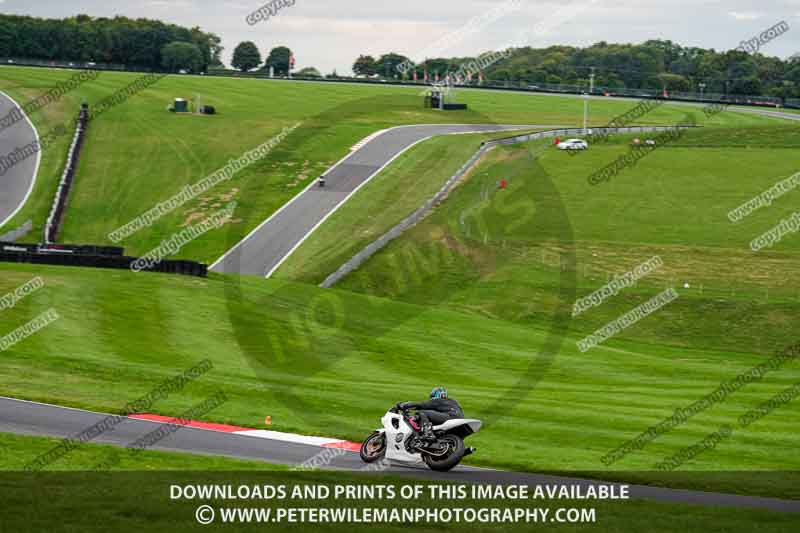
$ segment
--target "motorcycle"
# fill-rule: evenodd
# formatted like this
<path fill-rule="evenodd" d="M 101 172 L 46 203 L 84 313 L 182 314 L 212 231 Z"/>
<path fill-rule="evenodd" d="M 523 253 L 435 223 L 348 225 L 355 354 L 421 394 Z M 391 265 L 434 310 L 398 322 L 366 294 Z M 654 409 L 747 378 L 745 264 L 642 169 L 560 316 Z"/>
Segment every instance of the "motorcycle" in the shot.
<path fill-rule="evenodd" d="M 480 430 L 482 421 L 474 419 L 452 419 L 432 428 L 436 441 L 423 440 L 420 435 L 420 426 L 407 410 L 401 409 L 399 404 L 384 414 L 381 420 L 384 428 L 374 431 L 363 443 L 360 450 L 360 458 L 368 464 L 384 459 L 407 465 L 418 466 L 427 465 L 431 470 L 445 472 L 451 470 L 460 463 L 463 458 L 475 452 L 475 448 L 465 446 L 464 439 Z"/>

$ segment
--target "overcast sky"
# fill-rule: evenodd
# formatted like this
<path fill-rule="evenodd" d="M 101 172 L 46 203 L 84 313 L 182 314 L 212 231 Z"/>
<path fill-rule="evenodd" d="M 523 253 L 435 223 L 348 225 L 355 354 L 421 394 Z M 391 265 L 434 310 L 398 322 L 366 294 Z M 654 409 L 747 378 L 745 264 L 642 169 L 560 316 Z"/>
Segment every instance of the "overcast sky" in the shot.
<path fill-rule="evenodd" d="M 639 42 L 655 38 L 670 39 L 681 44 L 726 50 L 736 48 L 742 40 L 750 39 L 781 21 L 786 21 L 792 30 L 763 46 L 762 53 L 784 57 L 800 52 L 800 0 L 565 0 L 561 2 L 545 0 L 296 0 L 294 5 L 282 8 L 276 16 L 253 25 L 246 23 L 246 17 L 267 2 L 258 0 L 0 0 L 0 12 L 58 18 L 84 13 L 93 16 L 124 16 L 154 18 L 186 26 L 197 26 L 220 35 L 225 47 L 224 60 L 228 64 L 233 48 L 242 40 L 253 40 L 265 54 L 272 46 L 287 45 L 295 52 L 298 68 L 312 65 L 329 74 L 335 67 L 340 73 L 349 72 L 355 58 L 362 53 L 377 55 L 392 51 L 407 55 L 417 62 L 428 56 L 466 56 L 515 44 L 526 44 L 536 47 L 557 44 L 584 46 L 603 40 L 610 42 Z"/>

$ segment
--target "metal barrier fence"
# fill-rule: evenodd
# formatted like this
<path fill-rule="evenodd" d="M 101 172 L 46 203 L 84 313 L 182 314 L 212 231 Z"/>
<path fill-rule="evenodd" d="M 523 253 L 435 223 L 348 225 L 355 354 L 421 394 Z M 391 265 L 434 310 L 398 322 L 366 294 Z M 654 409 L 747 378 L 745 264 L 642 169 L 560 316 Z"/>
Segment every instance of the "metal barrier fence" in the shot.
<path fill-rule="evenodd" d="M 489 141 L 482 143 L 479 149 L 453 176 L 449 178 L 440 190 L 429 200 L 425 204 L 355 255 L 321 283 L 320 287 L 329 288 L 357 269 L 380 250 L 424 218 L 433 208 L 444 200 L 452 188 L 478 161 L 485 153 L 496 146 L 516 144 L 544 138 L 584 135 L 584 128 L 568 128 L 513 136 Z M 657 126 L 610 128 L 593 128 L 588 131 L 589 134 L 610 134 L 643 133 L 668 131 L 676 129 L 691 129 L 695 126 L 680 126 Z"/>
<path fill-rule="evenodd" d="M 44 228 L 44 243 L 52 243 L 56 241 L 65 210 L 67 200 L 75 174 L 88 122 L 88 107 L 84 104 L 81 108 L 76 124 L 76 129 L 73 140 L 68 152 L 67 159 L 51 210 Z"/>

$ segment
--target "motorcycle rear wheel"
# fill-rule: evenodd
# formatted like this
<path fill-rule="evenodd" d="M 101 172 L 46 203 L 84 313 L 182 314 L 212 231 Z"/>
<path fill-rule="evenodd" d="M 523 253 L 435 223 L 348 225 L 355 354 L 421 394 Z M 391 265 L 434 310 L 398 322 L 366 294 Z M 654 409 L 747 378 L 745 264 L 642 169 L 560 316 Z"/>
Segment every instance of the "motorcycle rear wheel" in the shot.
<path fill-rule="evenodd" d="M 366 463 L 372 463 L 381 459 L 385 456 L 386 450 L 386 438 L 385 433 L 379 432 L 374 432 L 363 442 L 360 451 L 360 458 Z"/>
<path fill-rule="evenodd" d="M 441 457 L 431 456 L 433 455 L 423 454 L 423 459 L 429 468 L 435 471 L 445 472 L 450 470 L 457 466 L 463 458 L 466 450 L 463 439 L 456 435 L 448 434 L 439 438 L 439 442 L 446 444 L 449 448 L 448 453 Z"/>

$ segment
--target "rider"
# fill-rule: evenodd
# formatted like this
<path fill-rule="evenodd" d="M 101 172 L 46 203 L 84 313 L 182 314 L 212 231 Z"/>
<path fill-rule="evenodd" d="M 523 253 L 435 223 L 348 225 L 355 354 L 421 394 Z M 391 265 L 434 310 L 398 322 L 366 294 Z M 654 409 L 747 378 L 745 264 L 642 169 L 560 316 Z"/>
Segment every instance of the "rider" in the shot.
<path fill-rule="evenodd" d="M 430 396 L 430 400 L 426 402 L 406 402 L 398 405 L 402 410 L 416 409 L 421 426 L 421 437 L 425 440 L 436 440 L 432 430 L 433 425 L 439 425 L 451 419 L 464 417 L 463 410 L 457 401 L 448 397 L 448 393 L 446 389 L 442 387 L 437 387 L 432 390 Z"/>

